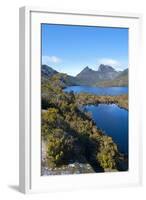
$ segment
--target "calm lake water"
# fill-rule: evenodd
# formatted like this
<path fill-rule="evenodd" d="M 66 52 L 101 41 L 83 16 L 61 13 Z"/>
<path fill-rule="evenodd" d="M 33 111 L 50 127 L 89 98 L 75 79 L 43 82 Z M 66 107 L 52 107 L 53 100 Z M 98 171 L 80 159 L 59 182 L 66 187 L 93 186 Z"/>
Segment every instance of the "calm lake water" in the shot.
<path fill-rule="evenodd" d="M 75 93 L 88 93 L 98 95 L 116 95 L 127 94 L 128 92 L 128 88 L 126 87 L 98 87 L 82 86 L 71 86 L 64 89 L 65 92 L 67 92 L 73 91 Z"/>
<path fill-rule="evenodd" d="M 121 153 L 128 154 L 128 111 L 124 109 L 119 108 L 117 105 L 113 104 L 100 104 L 98 105 L 89 105 L 83 106 L 83 110 L 88 111 L 86 112 L 91 112 L 93 120 L 94 120 L 98 127 L 102 129 L 106 134 L 112 137 L 114 141 L 118 146 L 119 149 Z M 98 95 L 116 95 L 127 94 L 128 92 L 128 88 L 126 87 L 105 87 L 107 88 L 100 87 L 80 86 L 70 86 L 63 90 L 67 92 L 73 91 L 75 93 L 88 93 Z"/>
<path fill-rule="evenodd" d="M 119 108 L 117 105 L 113 104 L 101 104 L 97 105 L 91 105 L 83 106 L 83 110 L 89 112 L 91 112 L 93 120 L 94 120 L 98 127 L 108 135 L 112 137 L 114 141 L 118 146 L 121 153 L 128 154 L 128 111 L 124 109 Z"/>

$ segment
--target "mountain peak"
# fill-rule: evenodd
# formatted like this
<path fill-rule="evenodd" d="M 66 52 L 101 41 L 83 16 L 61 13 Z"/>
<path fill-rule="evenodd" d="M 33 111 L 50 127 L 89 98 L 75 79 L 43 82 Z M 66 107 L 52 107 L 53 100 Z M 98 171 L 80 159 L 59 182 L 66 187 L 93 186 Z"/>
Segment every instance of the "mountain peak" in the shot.
<path fill-rule="evenodd" d="M 100 65 L 98 69 L 99 72 L 115 72 L 115 69 L 112 67 L 108 65 L 100 64 Z"/>
<path fill-rule="evenodd" d="M 91 72 L 94 72 L 92 69 L 87 66 L 76 76 L 80 76 L 80 74 L 87 74 Z"/>
<path fill-rule="evenodd" d="M 43 65 L 41 66 L 41 70 L 42 76 L 44 76 L 49 77 L 57 73 L 58 73 L 58 72 L 49 66 L 47 65 Z"/>
<path fill-rule="evenodd" d="M 91 69 L 87 66 L 81 71 L 91 71 L 93 69 Z"/>

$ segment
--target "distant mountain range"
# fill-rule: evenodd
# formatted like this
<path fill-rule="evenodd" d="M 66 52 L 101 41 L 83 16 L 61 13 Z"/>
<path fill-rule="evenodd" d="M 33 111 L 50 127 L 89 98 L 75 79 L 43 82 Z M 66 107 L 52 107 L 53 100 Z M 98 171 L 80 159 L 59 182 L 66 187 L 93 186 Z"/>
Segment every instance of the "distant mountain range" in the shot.
<path fill-rule="evenodd" d="M 66 84 L 67 85 L 82 85 L 99 86 L 103 87 L 116 86 L 128 86 L 128 69 L 126 69 L 122 71 L 117 71 L 112 67 L 108 65 L 105 65 L 101 64 L 98 69 L 97 71 L 90 68 L 88 66 L 83 69 L 76 77 L 71 76 L 66 74 L 60 73 L 55 70 L 49 66 L 45 65 L 42 65 L 41 73 L 42 77 L 42 81 L 45 80 L 49 79 L 51 77 L 56 74 L 56 75 L 58 74 Z"/>
<path fill-rule="evenodd" d="M 41 76 L 43 80 L 47 79 L 54 75 L 58 73 L 58 72 L 49 66 L 47 65 L 42 65 L 41 68 Z"/>
<path fill-rule="evenodd" d="M 80 80 L 79 82 L 78 78 L 68 75 L 67 74 L 58 72 L 49 66 L 47 65 L 42 65 L 41 70 L 41 78 L 42 80 L 40 81 L 44 82 L 49 80 L 49 78 L 54 76 L 55 79 L 55 76 L 58 80 L 59 78 L 62 83 L 62 85 L 67 86 L 77 85 L 81 85 Z"/>
<path fill-rule="evenodd" d="M 115 87 L 113 86 L 128 86 L 128 69 L 127 69 L 123 70 L 124 71 L 118 73 L 116 77 L 115 77 L 111 80 L 107 80 L 96 83 L 95 86 L 107 87 L 111 86 Z"/>
<path fill-rule="evenodd" d="M 118 73 L 115 69 L 110 66 L 101 64 L 99 67 L 100 68 L 96 71 L 89 68 L 88 66 L 83 69 L 77 76 L 77 78 L 79 78 L 82 83 L 86 85 L 94 85 L 98 83 L 99 82 L 107 80 L 113 80 L 118 74 Z"/>

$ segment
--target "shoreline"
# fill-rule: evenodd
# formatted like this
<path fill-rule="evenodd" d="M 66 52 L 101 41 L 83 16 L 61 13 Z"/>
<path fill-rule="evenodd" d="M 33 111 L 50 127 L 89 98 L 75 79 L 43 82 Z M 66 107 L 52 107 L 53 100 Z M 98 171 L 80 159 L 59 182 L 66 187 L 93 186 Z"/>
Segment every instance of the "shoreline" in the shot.
<path fill-rule="evenodd" d="M 103 95 L 93 95 L 88 93 L 84 93 L 76 94 L 74 92 L 75 98 L 76 96 L 76 101 L 79 106 L 87 105 L 91 105 L 91 104 L 95 105 L 102 104 L 116 104 L 119 108 L 124 109 L 128 111 L 129 108 L 128 103 L 128 95 L 120 95 L 114 96 L 108 95 L 110 96 L 106 95 L 107 96 Z"/>
<path fill-rule="evenodd" d="M 117 106 L 128 110 L 128 95 L 110 96 L 94 95 L 87 93 L 83 93 L 77 94 L 73 92 L 73 94 L 63 91 L 67 87 L 62 87 L 62 85 L 57 88 L 56 89 L 55 84 L 59 85 L 59 84 L 56 79 L 56 82 L 53 81 L 49 83 L 51 85 L 46 85 L 46 89 L 45 91 L 46 97 L 48 97 L 45 102 L 46 104 L 46 109 L 43 110 L 47 112 L 48 112 L 48 116 L 47 117 L 47 113 L 43 112 L 45 117 L 44 118 L 44 135 L 46 134 L 45 131 L 45 125 L 47 125 L 49 117 L 49 109 L 50 109 L 51 116 L 57 117 L 59 119 L 63 121 L 63 123 L 68 123 L 70 127 L 68 128 L 72 131 L 76 132 L 76 137 L 80 138 L 85 139 L 82 134 L 83 134 L 85 125 L 91 126 L 92 130 L 88 128 L 88 131 L 86 136 L 89 143 L 94 143 L 93 148 L 96 143 L 96 145 L 100 145 L 98 150 L 96 153 L 96 161 L 98 162 L 99 160 L 104 162 L 104 157 L 106 156 L 105 151 L 110 151 L 110 160 L 108 157 L 111 166 L 108 166 L 112 169 L 115 169 L 115 165 L 114 163 L 118 160 L 122 162 L 124 158 L 123 156 L 122 161 L 119 157 L 120 153 L 117 148 L 117 146 L 114 142 L 110 136 L 106 135 L 103 131 L 99 130 L 97 125 L 95 130 L 95 125 L 93 119 L 89 119 L 88 117 L 84 115 L 84 116 L 76 110 L 76 106 L 79 110 L 79 106 L 88 105 L 92 105 L 90 104 L 97 105 L 102 103 L 109 104 L 116 104 Z M 63 132 L 67 132 L 68 131 L 63 128 L 62 127 L 60 121 L 58 124 L 58 128 L 61 128 Z M 110 171 L 108 167 L 104 166 L 101 167 L 105 170 L 106 170 Z M 52 118 L 52 122 L 52 123 L 56 123 L 53 120 L 56 118 Z M 60 109 L 61 105 L 63 109 L 63 113 Z M 69 132 L 69 134 L 65 136 L 71 136 Z M 49 93 L 54 95 L 50 96 Z M 122 102 L 120 99 L 122 96 Z M 66 115 L 68 115 L 68 118 L 66 118 Z M 112 148 L 108 148 L 111 146 L 112 144 Z M 58 95 L 59 93 L 59 97 L 58 99 Z M 52 131 L 54 130 L 56 129 L 52 129 Z M 119 170 L 117 171 L 121 171 L 123 170 Z M 52 137 L 54 137 L 53 134 Z M 53 147 L 56 148 L 56 146 Z M 113 158 L 114 160 L 111 159 Z"/>

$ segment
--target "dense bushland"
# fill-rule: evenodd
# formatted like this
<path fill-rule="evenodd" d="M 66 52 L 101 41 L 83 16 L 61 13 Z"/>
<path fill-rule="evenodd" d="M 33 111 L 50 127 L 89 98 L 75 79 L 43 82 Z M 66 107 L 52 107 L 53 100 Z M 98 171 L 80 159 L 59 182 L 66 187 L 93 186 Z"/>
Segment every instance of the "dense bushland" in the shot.
<path fill-rule="evenodd" d="M 41 134 L 42 138 L 47 144 L 47 155 L 46 159 L 48 163 L 48 166 L 55 167 L 68 164 L 76 161 L 84 163 L 89 162 L 93 167 L 100 166 L 104 170 L 109 170 L 117 169 L 117 164 L 119 161 L 120 155 L 118 151 L 117 146 L 113 141 L 111 137 L 104 135 L 101 130 L 97 128 L 94 122 L 91 118 L 90 113 L 86 113 L 80 110 L 80 106 L 84 104 L 96 103 L 105 102 L 110 103 L 115 102 L 115 97 L 105 97 L 99 97 L 91 95 L 84 94 L 76 95 L 72 92 L 68 93 L 63 92 L 63 88 L 64 88 L 66 84 L 64 80 L 65 74 L 56 74 L 49 79 L 42 82 L 42 126 Z"/>

